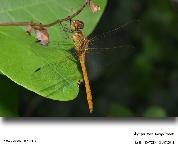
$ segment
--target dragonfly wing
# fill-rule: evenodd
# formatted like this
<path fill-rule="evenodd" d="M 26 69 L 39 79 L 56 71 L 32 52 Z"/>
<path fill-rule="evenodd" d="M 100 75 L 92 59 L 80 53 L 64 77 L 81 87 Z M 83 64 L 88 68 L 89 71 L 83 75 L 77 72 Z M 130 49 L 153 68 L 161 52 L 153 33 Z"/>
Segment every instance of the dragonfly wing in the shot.
<path fill-rule="evenodd" d="M 100 30 L 101 34 L 96 34 L 90 37 L 91 43 L 90 42 L 91 47 L 95 45 L 109 45 L 105 47 L 114 47 L 113 44 L 116 46 L 123 45 L 128 45 L 133 32 L 134 32 L 140 27 L 141 23 L 141 21 L 139 20 L 133 20 L 121 25 L 119 25 L 105 32 Z"/>

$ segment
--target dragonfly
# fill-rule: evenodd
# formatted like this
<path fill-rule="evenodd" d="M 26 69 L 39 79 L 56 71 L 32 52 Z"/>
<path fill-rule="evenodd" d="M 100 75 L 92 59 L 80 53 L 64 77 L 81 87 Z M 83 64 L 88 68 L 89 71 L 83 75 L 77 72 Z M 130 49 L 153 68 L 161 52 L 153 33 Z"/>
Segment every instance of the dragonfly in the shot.
<path fill-rule="evenodd" d="M 82 30 L 84 27 L 84 23 L 81 21 L 77 20 L 73 20 L 71 24 L 71 29 L 73 30 L 72 39 L 74 43 L 74 48 L 76 49 L 77 55 L 79 59 L 83 75 L 83 77 L 85 85 L 86 92 L 88 104 L 89 109 L 90 113 L 93 111 L 93 103 L 91 90 L 86 67 L 86 53 L 88 50 L 89 45 L 90 41 L 84 34 Z"/>
<path fill-rule="evenodd" d="M 71 33 L 71 37 L 75 50 L 75 52 L 79 61 L 82 73 L 85 86 L 86 95 L 88 104 L 89 112 L 92 113 L 93 111 L 93 99 L 92 92 L 88 75 L 86 64 L 86 54 L 87 54 L 93 51 L 98 53 L 98 49 L 100 49 L 99 52 L 101 52 L 101 49 L 106 52 L 110 51 L 112 49 L 117 49 L 118 47 L 122 47 L 122 45 L 120 46 L 110 47 L 112 48 L 91 48 L 91 45 L 93 45 L 93 42 L 105 37 L 106 36 L 111 33 L 116 32 L 122 28 L 124 28 L 130 24 L 132 24 L 129 22 L 127 23 L 102 34 L 94 36 L 93 38 L 89 38 L 85 35 L 83 31 L 84 27 L 84 22 L 83 22 L 79 20 L 71 20 L 70 27 L 67 32 Z M 34 72 L 38 72 L 41 68 L 39 68 Z M 56 72 L 58 71 L 54 69 L 55 73 Z"/>

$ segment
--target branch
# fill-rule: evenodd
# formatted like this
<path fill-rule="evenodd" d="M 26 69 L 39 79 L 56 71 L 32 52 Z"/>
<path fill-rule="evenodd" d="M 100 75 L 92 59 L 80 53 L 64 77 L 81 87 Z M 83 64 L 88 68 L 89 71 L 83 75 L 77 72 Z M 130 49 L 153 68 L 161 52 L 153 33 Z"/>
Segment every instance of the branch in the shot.
<path fill-rule="evenodd" d="M 57 24 L 61 23 L 65 21 L 69 21 L 70 20 L 76 16 L 81 13 L 86 6 L 88 4 L 89 4 L 90 1 L 86 1 L 81 7 L 80 9 L 70 16 L 67 17 L 62 19 L 59 19 L 51 23 L 44 25 L 42 26 L 45 27 L 50 27 Z"/>
<path fill-rule="evenodd" d="M 70 20 L 76 16 L 81 13 L 86 6 L 86 5 L 90 3 L 90 0 L 86 0 L 82 6 L 81 5 L 80 9 L 70 16 L 66 17 L 62 19 L 59 19 L 51 23 L 44 25 L 41 23 L 25 22 L 6 22 L 0 23 L 0 26 L 27 26 L 29 25 L 33 27 L 43 27 L 41 28 L 46 27 L 50 27 L 63 22 L 65 21 L 69 21 Z"/>

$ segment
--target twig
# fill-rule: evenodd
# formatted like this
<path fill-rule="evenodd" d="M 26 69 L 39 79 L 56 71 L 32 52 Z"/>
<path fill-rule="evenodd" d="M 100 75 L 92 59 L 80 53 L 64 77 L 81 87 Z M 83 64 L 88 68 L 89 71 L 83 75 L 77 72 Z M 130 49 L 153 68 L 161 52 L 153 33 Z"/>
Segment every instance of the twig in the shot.
<path fill-rule="evenodd" d="M 42 27 L 49 27 L 63 22 L 66 21 L 70 20 L 82 12 L 82 11 L 86 6 L 89 2 L 90 1 L 86 1 L 81 7 L 80 9 L 70 16 L 67 17 L 62 19 L 59 19 L 51 23 L 45 25 Z"/>
<path fill-rule="evenodd" d="M 76 16 L 81 13 L 86 6 L 86 5 L 90 3 L 90 0 L 86 0 L 82 6 L 81 5 L 80 9 L 70 16 L 68 16 L 62 19 L 59 19 L 51 23 L 44 25 L 41 23 L 25 22 L 4 22 L 0 23 L 0 26 L 27 26 L 29 25 L 33 27 L 43 27 L 41 28 L 45 27 L 49 27 L 48 28 L 57 24 L 61 23 L 65 21 L 69 21 L 70 20 Z"/>

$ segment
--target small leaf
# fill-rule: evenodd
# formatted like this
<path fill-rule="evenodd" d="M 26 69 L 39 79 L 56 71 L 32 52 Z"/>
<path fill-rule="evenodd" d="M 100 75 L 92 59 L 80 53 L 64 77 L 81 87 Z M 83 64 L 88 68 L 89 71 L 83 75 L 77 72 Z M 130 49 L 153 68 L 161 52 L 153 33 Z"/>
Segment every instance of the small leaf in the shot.
<path fill-rule="evenodd" d="M 127 108 L 117 103 L 112 103 L 112 106 L 111 104 L 109 115 L 113 117 L 130 117 L 134 116 L 132 112 Z"/>
<path fill-rule="evenodd" d="M 100 6 L 94 3 L 92 2 L 94 1 L 90 1 L 90 7 L 93 12 L 94 13 L 98 12 L 100 10 Z"/>
<path fill-rule="evenodd" d="M 47 28 L 38 28 L 40 29 L 35 29 L 35 31 L 37 42 L 38 42 L 42 45 L 48 45 L 49 41 L 49 34 Z"/>
<path fill-rule="evenodd" d="M 149 107 L 146 111 L 145 110 L 144 117 L 166 117 L 166 113 L 164 109 L 158 106 L 153 106 Z"/>

